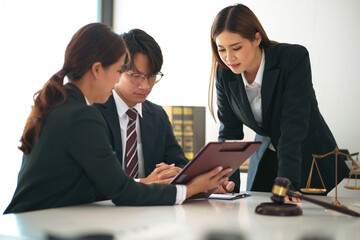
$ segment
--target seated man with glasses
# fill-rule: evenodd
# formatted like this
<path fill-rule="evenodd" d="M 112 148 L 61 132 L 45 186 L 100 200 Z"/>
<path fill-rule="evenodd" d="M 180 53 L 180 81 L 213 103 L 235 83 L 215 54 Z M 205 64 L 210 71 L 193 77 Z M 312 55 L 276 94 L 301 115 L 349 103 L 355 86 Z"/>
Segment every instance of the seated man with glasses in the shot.
<path fill-rule="evenodd" d="M 130 176 L 144 183 L 168 183 L 188 162 L 181 147 L 174 136 L 171 124 L 166 113 L 162 107 L 151 102 L 146 99 L 155 84 L 164 76 L 160 71 L 163 63 L 163 58 L 161 50 L 159 46 L 153 38 L 144 31 L 138 29 L 134 29 L 121 35 L 127 45 L 131 59 L 130 63 L 121 70 L 119 82 L 114 86 L 113 93 L 105 104 L 94 104 L 100 111 L 104 117 L 109 127 L 109 138 L 113 148 L 125 172 Z"/>
<path fill-rule="evenodd" d="M 149 35 L 145 32 L 139 29 L 134 29 L 121 35 L 126 43 L 131 60 L 129 64 L 122 69 L 119 81 L 114 87 L 113 93 L 105 104 L 94 104 L 102 113 L 109 127 L 109 138 L 113 148 L 126 173 L 130 176 L 144 183 L 168 183 L 188 162 L 182 149 L 175 138 L 170 121 L 166 113 L 162 107 L 146 100 L 154 85 L 160 81 L 164 74 L 160 72 L 163 62 L 162 52 L 156 41 Z M 223 193 L 230 192 L 234 189 L 235 183 L 226 181 L 218 188 L 217 193 Z"/>

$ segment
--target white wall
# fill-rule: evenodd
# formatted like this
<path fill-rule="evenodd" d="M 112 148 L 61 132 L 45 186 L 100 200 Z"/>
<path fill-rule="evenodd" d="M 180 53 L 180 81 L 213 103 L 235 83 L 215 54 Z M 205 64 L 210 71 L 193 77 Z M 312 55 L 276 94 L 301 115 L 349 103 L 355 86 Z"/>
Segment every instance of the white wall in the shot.
<path fill-rule="evenodd" d="M 164 56 L 164 65 L 162 71 L 165 75 L 161 83 L 155 86 L 149 98 L 153 102 L 163 105 L 194 105 L 207 106 L 207 93 L 211 62 L 210 39 L 210 28 L 215 15 L 224 7 L 240 2 L 252 9 L 262 23 L 269 37 L 275 41 L 303 44 L 309 51 L 312 65 L 313 81 L 321 112 L 334 134 L 340 148 L 346 148 L 353 152 L 360 151 L 360 132 L 359 128 L 360 112 L 359 104 L 360 100 L 360 78 L 357 71 L 360 66 L 360 46 L 358 42 L 360 35 L 360 0 L 306 0 L 302 1 L 294 0 L 246 0 L 242 1 L 194 0 L 171 1 L 167 0 L 115 0 L 115 30 L 121 33 L 132 28 L 140 28 L 152 35 L 162 48 Z M 217 139 L 218 125 L 207 115 L 207 142 Z M 249 129 L 246 133 L 246 139 L 252 139 L 254 134 Z"/>

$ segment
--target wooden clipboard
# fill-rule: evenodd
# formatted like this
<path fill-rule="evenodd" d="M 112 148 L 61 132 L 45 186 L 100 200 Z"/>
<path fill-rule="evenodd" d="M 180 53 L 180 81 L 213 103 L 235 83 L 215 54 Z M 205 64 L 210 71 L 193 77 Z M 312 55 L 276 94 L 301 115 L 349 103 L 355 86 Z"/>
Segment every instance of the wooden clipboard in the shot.
<path fill-rule="evenodd" d="M 187 184 L 190 180 L 199 175 L 209 171 L 219 166 L 223 166 L 223 169 L 230 168 L 234 169 L 226 176 L 231 176 L 257 149 L 261 146 L 262 142 L 258 141 L 245 142 L 241 141 L 224 141 L 222 142 L 210 142 L 203 147 L 197 154 L 173 179 L 169 184 Z M 216 189 L 216 188 L 207 192 L 194 195 L 191 199 L 198 198 L 208 198 Z"/>

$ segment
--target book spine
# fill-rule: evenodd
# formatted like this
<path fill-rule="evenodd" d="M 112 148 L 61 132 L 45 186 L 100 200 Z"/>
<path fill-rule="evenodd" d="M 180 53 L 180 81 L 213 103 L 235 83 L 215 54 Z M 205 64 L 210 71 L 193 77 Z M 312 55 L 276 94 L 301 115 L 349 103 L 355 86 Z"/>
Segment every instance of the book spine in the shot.
<path fill-rule="evenodd" d="M 183 107 L 179 106 L 173 106 L 172 109 L 172 122 L 173 130 L 175 137 L 182 148 L 184 147 L 183 134 Z"/>
<path fill-rule="evenodd" d="M 189 160 L 193 159 L 194 155 L 194 108 L 192 107 L 183 107 L 183 148 L 185 155 Z"/>

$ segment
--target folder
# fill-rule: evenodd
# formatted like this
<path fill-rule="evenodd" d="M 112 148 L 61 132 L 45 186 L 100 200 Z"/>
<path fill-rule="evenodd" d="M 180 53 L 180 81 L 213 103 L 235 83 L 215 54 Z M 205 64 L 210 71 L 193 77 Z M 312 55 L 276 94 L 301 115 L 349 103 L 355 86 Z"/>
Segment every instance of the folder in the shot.
<path fill-rule="evenodd" d="M 209 171 L 221 165 L 224 169 L 228 168 L 232 168 L 231 172 L 226 175 L 229 177 L 258 149 L 261 146 L 262 142 L 258 141 L 242 142 L 244 141 L 231 140 L 233 141 L 214 142 L 210 142 L 203 147 L 196 155 L 172 180 L 169 184 L 186 184 L 190 181 L 195 177 Z M 197 194 L 192 197 L 192 199 L 199 198 L 208 198 L 216 189 L 216 188 L 206 192 Z"/>

